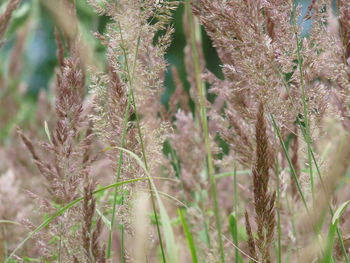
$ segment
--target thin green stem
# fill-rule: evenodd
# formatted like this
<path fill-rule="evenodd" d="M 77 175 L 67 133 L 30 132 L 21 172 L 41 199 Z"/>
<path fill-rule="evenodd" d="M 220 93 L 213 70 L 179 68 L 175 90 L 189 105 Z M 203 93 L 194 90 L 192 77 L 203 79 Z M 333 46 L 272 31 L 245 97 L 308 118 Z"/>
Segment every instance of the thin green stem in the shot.
<path fill-rule="evenodd" d="M 124 57 L 128 75 L 128 82 L 129 86 L 128 99 L 127 105 L 124 116 L 121 143 L 121 147 L 124 148 L 126 139 L 126 135 L 131 105 L 131 92 L 133 83 L 134 71 L 131 75 L 130 73 L 127 55 L 124 46 L 124 41 L 122 31 L 120 27 L 120 23 L 118 23 L 121 37 L 121 43 Z M 107 258 L 110 258 L 111 254 L 111 249 L 113 236 L 113 232 L 115 223 L 115 217 L 117 201 L 118 191 L 117 187 L 115 188 L 113 199 L 112 213 L 111 222 L 111 229 L 109 233 L 108 245 L 107 250 Z M 123 152 L 120 150 L 118 163 L 117 168 L 116 182 L 120 181 L 121 170 L 123 159 Z M 139 44 L 136 46 L 134 60 L 134 65 L 136 64 L 136 60 L 138 53 L 139 48 Z M 124 227 L 120 230 L 123 232 Z M 121 244 L 122 248 L 125 245 Z M 140 37 L 138 35 L 138 40 Z M 124 254 L 122 250 L 122 255 Z"/>
<path fill-rule="evenodd" d="M 326 189 L 324 183 L 319 166 L 314 154 L 314 152 L 311 144 L 307 143 L 308 151 L 311 155 L 312 160 L 315 165 L 316 171 L 324 193 L 326 193 Z M 349 263 L 349 258 L 348 258 L 342 235 L 338 225 L 336 226 L 336 230 L 341 246 L 342 252 L 344 256 L 345 260 L 346 263 Z M 334 212 L 331 205 L 329 201 L 327 201 L 327 203 L 331 216 L 333 216 Z M 305 129 L 301 129 L 303 136 L 306 142 L 307 142 L 306 136 Z"/>
<path fill-rule="evenodd" d="M 129 83 L 129 92 L 127 108 L 124 118 L 123 128 L 122 143 L 122 148 L 124 147 L 123 142 L 125 145 L 125 138 L 128 119 L 129 114 L 131 105 L 135 106 L 134 107 L 137 122 L 137 126 L 140 139 L 143 156 L 146 168 L 148 171 L 148 166 L 147 164 L 140 126 L 140 124 L 133 92 L 133 82 L 140 43 L 140 31 L 137 39 L 137 44 L 135 49 L 135 53 L 132 71 L 131 74 L 128 60 L 127 53 L 124 47 L 124 39 L 120 23 L 118 21 L 118 26 L 120 31 L 121 43 L 123 54 L 125 61 Z M 154 197 L 152 192 L 150 192 L 152 204 L 153 209 L 156 222 L 156 226 L 163 260 L 164 263 L 166 263 L 166 259 L 161 235 L 159 225 L 159 221 L 158 216 L 156 211 L 156 207 Z M 108 245 L 108 253 L 107 257 L 110 257 L 112 234 L 113 229 L 116 206 L 117 194 L 117 189 L 115 189 L 113 204 L 113 211 L 111 223 L 111 228 L 109 240 Z M 121 151 L 120 153 L 118 165 L 117 182 L 120 177 L 122 158 L 123 160 L 123 152 Z M 150 190 L 152 190 L 150 182 L 148 183 Z M 124 229 L 122 226 L 122 237 Z M 121 244 L 123 250 L 124 248 L 124 244 Z M 122 256 L 124 254 L 122 250 Z"/>
<path fill-rule="evenodd" d="M 201 79 L 201 74 L 199 54 L 197 48 L 196 39 L 196 35 L 200 30 L 199 26 L 194 20 L 193 14 L 192 14 L 189 0 L 186 0 L 185 4 L 185 8 L 187 16 L 189 20 L 189 24 L 191 28 L 191 44 L 193 55 L 193 60 L 195 72 L 195 76 L 197 89 L 199 97 L 200 116 L 201 120 L 202 128 L 204 135 L 205 144 L 207 155 L 207 163 L 208 175 L 210 179 L 211 191 L 213 202 L 216 226 L 218 233 L 218 237 L 220 257 L 221 263 L 225 263 L 225 256 L 222 235 L 220 214 L 217 195 L 217 189 L 215 177 L 214 168 L 210 143 L 207 118 L 207 110 L 205 105 L 206 97 L 206 93 L 205 86 Z"/>
<path fill-rule="evenodd" d="M 137 107 L 133 90 L 133 88 L 131 85 L 130 90 L 132 104 L 134 108 L 136 119 L 136 123 L 138 132 L 138 136 L 139 136 L 142 154 L 143 159 L 146 170 L 149 171 L 147 159 L 145 149 L 142 132 L 140 123 L 140 119 L 138 114 Z M 157 232 L 160 244 L 163 262 L 166 263 L 166 259 L 162 240 L 159 224 L 159 219 L 156 211 L 156 207 L 155 200 L 152 190 L 152 185 L 150 181 L 151 180 L 148 180 L 148 184 L 150 192 L 151 197 L 151 201 L 155 219 L 156 223 Z M 133 72 L 135 72 L 136 65 L 136 61 L 133 66 Z M 138 47 L 140 43 L 140 38 L 138 38 L 137 45 Z"/>
<path fill-rule="evenodd" d="M 272 114 L 270 115 L 273 125 L 274 129 L 278 137 L 283 149 L 289 165 L 290 167 L 293 178 L 295 181 L 298 191 L 300 195 L 305 208 L 307 211 L 308 213 L 309 211 L 304 194 L 303 194 L 296 172 L 292 163 L 287 149 L 283 140 L 278 126 L 275 120 L 273 115 Z"/>
<path fill-rule="evenodd" d="M 237 217 L 238 213 L 238 193 L 237 180 L 237 176 L 236 165 L 234 165 L 233 183 L 234 191 L 234 206 L 233 208 L 235 216 Z M 233 240 L 235 247 L 235 263 L 240 263 L 241 261 L 241 257 L 238 248 L 239 243 L 238 241 L 238 237 L 237 232 L 238 234 L 237 221 L 236 224 L 234 226 L 234 230 L 235 236 L 234 234 Z"/>
<path fill-rule="evenodd" d="M 132 101 L 135 112 L 136 118 L 136 123 L 141 147 L 142 155 L 145 167 L 147 171 L 149 171 L 147 159 L 145 149 L 142 132 L 140 122 L 139 116 L 137 112 L 137 108 L 135 100 L 133 91 L 131 91 Z M 162 255 L 163 262 L 166 263 L 166 259 L 162 240 L 159 224 L 159 219 L 156 210 L 156 206 L 154 196 L 152 190 L 152 185 L 150 180 L 148 180 L 148 186 L 150 191 L 152 207 L 153 207 L 154 215 L 155 218 L 157 231 Z"/>
<path fill-rule="evenodd" d="M 310 174 L 310 179 L 313 201 L 314 199 L 314 189 L 313 166 L 314 162 L 316 169 L 322 187 L 324 191 L 325 189 L 324 183 L 321 175 L 319 167 L 313 152 L 311 142 L 310 127 L 308 115 L 308 104 L 306 99 L 304 83 L 304 78 L 302 68 L 302 59 L 301 50 L 302 44 L 297 31 L 296 26 L 297 26 L 296 19 L 296 6 L 294 3 L 293 10 L 293 16 L 292 16 L 297 46 L 298 67 L 300 75 L 300 80 L 302 91 L 302 98 L 304 113 L 304 121 L 305 127 L 303 127 L 300 122 L 300 126 L 304 139 L 307 144 L 308 157 L 308 161 Z M 348 263 L 349 261 L 346 251 L 342 235 L 338 226 L 336 227 L 337 234 L 341 244 L 342 252 L 345 258 L 345 261 Z M 328 206 L 331 214 L 333 217 L 333 209 L 328 201 Z"/>
<path fill-rule="evenodd" d="M 112 211 L 111 224 L 111 229 L 109 233 L 108 245 L 107 252 L 107 258 L 110 258 L 111 254 L 111 247 L 113 235 L 113 231 L 115 222 L 115 217 L 117 201 L 118 190 L 118 186 L 116 186 L 116 188 L 114 192 L 113 201 Z M 122 138 L 121 143 L 121 147 L 125 147 L 125 140 L 127 128 L 127 125 L 130 112 L 131 100 L 129 99 L 128 101 L 126 110 L 123 123 Z M 123 153 L 124 152 L 120 151 L 118 163 L 116 179 L 115 182 L 119 182 L 120 178 L 122 162 L 123 158 Z"/>
<path fill-rule="evenodd" d="M 302 95 L 302 101 L 304 114 L 305 136 L 306 143 L 311 145 L 310 125 L 309 122 L 309 109 L 308 102 L 306 98 L 304 78 L 304 75 L 302 67 L 303 62 L 303 58 L 301 54 L 302 45 L 302 41 L 299 37 L 298 30 L 297 31 L 296 12 L 296 4 L 293 5 L 292 19 L 297 48 L 296 50 L 297 52 L 298 68 L 300 76 L 300 83 Z M 314 187 L 313 168 L 313 164 L 310 151 L 308 147 L 308 161 L 310 177 L 311 190 L 312 194 L 313 202 L 314 200 Z M 301 129 L 303 129 L 302 125 L 301 124 Z"/>
<path fill-rule="evenodd" d="M 273 126 L 282 146 L 289 165 L 292 173 L 293 179 L 295 180 L 297 187 L 298 191 L 300 195 L 305 208 L 309 216 L 310 214 L 310 212 L 306 202 L 306 200 L 303 193 L 299 182 L 293 165 L 292 163 L 286 147 L 280 133 L 280 131 L 274 118 L 272 114 L 270 115 L 273 123 Z M 318 233 L 319 235 L 320 231 L 320 228 L 314 226 L 314 231 Z M 322 246 L 320 243 L 320 247 L 322 248 Z"/>

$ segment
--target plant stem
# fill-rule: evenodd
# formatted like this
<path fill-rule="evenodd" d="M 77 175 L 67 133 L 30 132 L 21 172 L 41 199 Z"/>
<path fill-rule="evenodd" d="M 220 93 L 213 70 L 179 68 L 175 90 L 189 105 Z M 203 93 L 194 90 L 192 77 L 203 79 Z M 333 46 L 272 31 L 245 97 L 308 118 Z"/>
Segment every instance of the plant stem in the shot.
<path fill-rule="evenodd" d="M 123 49 L 124 56 L 127 70 L 128 74 L 128 81 L 129 87 L 127 107 L 126 108 L 123 121 L 123 125 L 121 143 L 121 147 L 124 148 L 125 144 L 126 133 L 127 129 L 130 112 L 131 104 L 131 88 L 133 84 L 133 76 L 132 78 L 130 72 L 129 68 L 127 55 L 124 49 L 124 48 L 121 49 Z M 107 251 L 107 258 L 110 258 L 111 254 L 111 250 L 115 220 L 116 206 L 117 204 L 118 188 L 117 185 L 114 191 L 112 211 L 111 224 L 111 229 L 109 235 Z M 115 183 L 119 182 L 120 178 L 122 162 L 123 162 L 123 153 L 124 152 L 120 151 L 119 156 L 119 158 L 117 166 L 117 173 Z M 119 22 L 119 28 L 121 37 L 122 48 L 124 43 L 121 27 L 120 29 L 120 24 Z M 139 48 L 138 44 L 137 47 L 135 51 L 135 58 L 134 65 L 136 62 L 136 60 L 138 52 L 138 46 Z M 123 227 L 122 230 L 123 232 Z M 122 246 L 123 248 L 123 243 Z"/>
<path fill-rule="evenodd" d="M 110 258 L 111 254 L 111 247 L 113 235 L 113 231 L 115 222 L 115 217 L 117 201 L 118 190 L 118 186 L 116 186 L 114 192 L 113 201 L 112 212 L 111 225 L 111 229 L 109 235 L 107 253 L 107 258 Z M 125 145 L 125 141 L 127 126 L 130 110 L 131 103 L 131 99 L 128 99 L 127 107 L 126 110 L 123 123 L 121 146 L 123 148 Z M 121 168 L 123 157 L 123 153 L 124 152 L 120 151 L 119 156 L 117 171 L 116 180 L 115 179 L 116 184 L 120 180 Z"/>
<path fill-rule="evenodd" d="M 302 44 L 302 39 L 299 38 L 298 29 L 297 31 L 296 12 L 296 4 L 293 5 L 292 17 L 292 21 L 294 28 L 294 32 L 296 41 L 297 49 L 296 48 L 297 54 L 298 66 L 300 77 L 300 83 L 302 95 L 303 112 L 304 122 L 305 127 L 304 128 L 301 124 L 300 126 L 301 130 L 305 129 L 305 140 L 308 145 L 311 144 L 310 126 L 309 121 L 309 109 L 308 102 L 306 98 L 304 78 L 303 69 L 302 70 L 303 59 L 301 54 Z M 310 179 L 312 197 L 313 203 L 314 201 L 314 187 L 313 168 L 313 164 L 310 151 L 308 147 L 308 160 Z"/>
<path fill-rule="evenodd" d="M 237 180 L 237 176 L 236 165 L 234 165 L 233 185 L 234 189 L 234 213 L 237 218 L 238 212 L 238 195 Z M 234 239 L 233 241 L 235 245 L 235 263 L 240 263 L 241 256 L 240 256 L 238 248 L 239 243 L 238 240 L 238 234 L 237 224 L 235 224 L 235 230 L 234 228 L 235 235 L 233 239 Z"/>
<path fill-rule="evenodd" d="M 309 213 L 309 211 L 304 194 L 303 194 L 296 172 L 292 163 L 286 147 L 282 138 L 280 132 L 279 128 L 275 120 L 273 115 L 272 114 L 270 115 L 273 125 L 274 129 L 278 137 L 283 149 L 289 165 L 290 167 L 293 178 L 295 181 L 298 191 L 300 195 L 305 208 L 308 213 Z"/>
<path fill-rule="evenodd" d="M 134 92 L 132 86 L 130 89 L 131 94 L 131 98 L 132 104 L 134 108 L 136 119 L 136 123 L 141 146 L 142 155 L 145 167 L 148 172 L 149 170 L 146 154 L 145 149 L 142 132 L 141 128 L 140 121 L 135 100 Z M 156 210 L 156 206 L 154 196 L 152 190 L 152 185 L 149 179 L 148 182 L 148 186 L 150 191 L 151 199 L 152 206 L 156 223 L 157 232 L 160 244 L 163 262 L 166 263 L 166 259 L 162 240 L 159 224 L 159 219 Z M 138 41 L 137 45 L 139 46 L 140 40 L 139 38 Z M 134 67 L 135 69 L 135 65 L 134 63 Z"/>
<path fill-rule="evenodd" d="M 137 127 L 140 139 L 143 156 L 146 169 L 148 170 L 147 160 L 146 159 L 143 141 L 140 126 L 133 90 L 133 81 L 136 65 L 140 43 L 140 31 L 137 39 L 137 45 L 135 50 L 135 54 L 132 72 L 131 74 L 126 51 L 124 48 L 124 39 L 120 23 L 118 22 L 120 32 L 121 40 L 121 44 L 125 61 L 129 83 L 129 92 L 127 108 L 124 118 L 123 129 L 122 141 L 122 145 L 125 144 L 125 138 L 127 126 L 128 118 L 130 110 L 131 105 L 135 106 L 134 107 L 137 123 Z M 163 262 L 166 263 L 165 253 L 164 251 L 162 239 L 159 226 L 159 221 L 156 209 L 154 197 L 152 191 L 150 191 L 152 206 L 156 222 L 157 232 L 160 244 Z M 113 208 L 113 212 L 112 216 L 111 225 L 110 237 L 109 237 L 107 258 L 111 257 L 110 256 L 112 235 L 113 231 L 114 221 L 116 206 L 117 192 L 116 188 L 114 193 Z M 123 152 L 121 150 L 119 157 L 118 169 L 117 178 L 117 183 L 120 178 L 121 166 L 123 156 Z M 149 186 L 150 190 L 152 190 L 150 182 L 149 181 Z M 124 248 L 124 244 L 121 244 L 122 248 Z M 122 237 L 124 234 L 122 232 Z M 121 229 L 124 231 L 124 228 Z M 122 255 L 124 254 L 122 251 Z"/>
<path fill-rule="evenodd" d="M 205 144 L 207 155 L 207 163 L 208 175 L 210 179 L 211 191 L 212 196 L 213 200 L 213 205 L 216 223 L 216 226 L 218 233 L 219 250 L 221 263 L 225 263 L 225 258 L 223 242 L 222 238 L 221 221 L 219 208 L 217 194 L 217 189 L 214 171 L 214 168 L 211 150 L 207 119 L 207 110 L 205 104 L 206 98 L 206 94 L 205 85 L 201 79 L 201 71 L 200 67 L 199 54 L 197 48 L 197 40 L 199 34 L 200 28 L 198 24 L 194 20 L 193 14 L 192 14 L 189 0 L 186 0 L 185 5 L 185 11 L 188 17 L 191 30 L 191 44 L 193 55 L 193 60 L 195 71 L 195 76 L 197 89 L 199 97 L 200 116 L 201 120 L 202 128 L 204 135 Z"/>

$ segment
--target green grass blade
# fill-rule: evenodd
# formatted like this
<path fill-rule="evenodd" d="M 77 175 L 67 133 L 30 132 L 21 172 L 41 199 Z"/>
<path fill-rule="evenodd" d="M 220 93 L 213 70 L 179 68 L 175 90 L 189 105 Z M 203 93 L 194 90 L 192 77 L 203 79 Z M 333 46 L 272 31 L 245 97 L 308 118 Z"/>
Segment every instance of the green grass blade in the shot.
<path fill-rule="evenodd" d="M 234 245 L 235 245 L 235 263 L 242 263 L 243 261 L 243 260 L 238 250 L 238 234 L 237 219 L 235 213 L 231 213 L 229 217 L 229 227 Z"/>
<path fill-rule="evenodd" d="M 181 222 L 183 227 L 186 238 L 187 239 L 191 254 L 192 260 L 193 263 L 197 263 L 198 261 L 197 255 L 196 248 L 193 238 L 192 233 L 191 233 L 188 225 L 184 214 L 183 209 L 178 209 L 178 213 L 180 217 Z"/>
<path fill-rule="evenodd" d="M 350 203 L 350 200 L 347 201 L 340 205 L 340 206 L 335 212 L 332 218 L 332 223 L 333 225 L 336 224 L 340 217 L 344 212 L 346 208 L 347 208 Z"/>
<path fill-rule="evenodd" d="M 335 212 L 332 218 L 331 224 L 328 233 L 326 250 L 325 251 L 322 263 L 329 263 L 333 262 L 332 257 L 333 250 L 338 224 L 340 216 L 342 215 L 350 203 L 350 199 L 342 204 L 340 206 Z"/>
<path fill-rule="evenodd" d="M 331 224 L 330 228 L 329 229 L 327 240 L 327 244 L 326 248 L 322 262 L 323 263 L 331 263 L 333 262 L 332 257 L 333 248 L 334 244 L 336 231 L 337 227 L 337 223 L 335 224 Z"/>
<path fill-rule="evenodd" d="M 166 244 L 166 249 L 169 262 L 174 263 L 175 263 L 179 262 L 178 257 L 178 249 L 175 241 L 175 237 L 172 228 L 171 221 L 166 210 L 162 201 L 161 200 L 159 195 L 157 191 L 155 193 L 159 208 L 161 221 Z"/>

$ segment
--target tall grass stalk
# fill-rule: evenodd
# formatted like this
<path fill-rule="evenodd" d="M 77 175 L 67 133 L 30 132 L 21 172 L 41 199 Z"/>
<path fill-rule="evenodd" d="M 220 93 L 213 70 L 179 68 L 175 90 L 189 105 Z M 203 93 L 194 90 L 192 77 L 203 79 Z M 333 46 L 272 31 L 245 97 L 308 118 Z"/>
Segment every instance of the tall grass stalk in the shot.
<path fill-rule="evenodd" d="M 272 121 L 273 126 L 284 152 L 291 170 L 292 175 L 295 182 L 300 196 L 304 206 L 307 212 L 309 213 L 309 209 L 303 192 L 301 187 L 293 165 L 290 158 L 288 151 L 281 135 L 280 130 L 275 120 L 273 115 L 271 113 L 270 117 Z"/>
<path fill-rule="evenodd" d="M 313 162 L 314 164 L 323 190 L 325 189 L 323 181 L 318 164 L 313 151 L 309 120 L 308 100 L 306 98 L 304 80 L 304 76 L 302 67 L 303 59 L 301 54 L 302 46 L 302 40 L 298 33 L 297 27 L 296 10 L 297 4 L 293 4 L 292 19 L 296 41 L 297 48 L 298 68 L 300 76 L 300 80 L 302 95 L 302 100 L 304 115 L 304 122 L 297 120 L 304 139 L 307 145 L 307 153 L 309 169 L 310 181 L 311 185 L 312 197 L 314 203 L 314 189 Z M 343 238 L 340 231 L 338 225 L 336 225 L 336 231 L 341 245 L 341 249 L 344 256 L 345 261 L 348 263 L 349 261 L 346 251 Z M 284 78 L 282 77 L 283 82 L 287 88 L 288 95 L 294 100 L 294 98 L 290 95 L 288 83 L 286 83 Z M 333 217 L 333 210 L 330 204 L 328 203 L 329 211 Z"/>
<path fill-rule="evenodd" d="M 148 186 L 150 191 L 152 207 L 154 212 L 154 216 L 156 224 L 157 231 L 160 244 L 160 246 L 163 262 L 166 263 L 166 258 L 163 245 L 162 236 L 161 237 L 159 218 L 158 218 L 155 200 L 152 189 L 153 190 L 157 191 L 154 185 L 150 176 L 148 178 Z M 143 138 L 142 132 L 141 130 L 140 121 L 138 113 L 136 104 L 133 90 L 131 88 L 131 96 L 132 104 L 134 108 L 135 112 L 137 129 L 138 130 L 138 134 L 140 141 L 141 149 L 143 157 L 142 156 L 145 167 L 146 170 L 149 171 L 148 165 Z M 170 249 L 168 244 L 167 249 Z"/>
<path fill-rule="evenodd" d="M 120 23 L 118 23 L 120 32 L 121 41 L 121 45 L 123 50 L 124 56 L 127 71 L 128 81 L 129 85 L 128 100 L 123 122 L 122 134 L 121 143 L 121 147 L 124 148 L 125 144 L 126 133 L 129 119 L 132 97 L 131 98 L 132 91 L 134 74 L 137 61 L 137 56 L 138 56 L 140 36 L 138 36 L 137 46 L 135 50 L 133 66 L 132 73 L 130 72 L 128 60 L 126 52 L 124 48 L 124 40 L 122 31 Z M 118 189 L 117 188 L 114 190 L 113 199 L 112 211 L 111 224 L 111 229 L 109 233 L 108 245 L 107 250 L 107 259 L 111 256 L 112 245 L 113 233 L 115 221 L 115 217 L 117 202 Z M 117 171 L 116 180 L 116 184 L 120 179 L 121 170 L 123 159 L 123 151 L 120 151 L 119 156 Z M 121 252 L 122 258 L 122 263 L 124 260 L 124 253 L 122 248 Z M 122 237 L 124 237 L 124 229 L 122 226 L 121 232 Z M 121 246 L 124 247 L 124 238 L 122 238 Z"/>
<path fill-rule="evenodd" d="M 298 0 L 233 0 L 81 0 L 7 0 L 0 9 L 0 56 L 4 61 L 0 69 L 0 124 L 4 131 L 0 131 L 0 240 L 0 261 L 7 263 L 27 262 L 92 263 L 126 262 L 130 261 L 172 263 L 188 262 L 223 263 L 229 262 L 292 263 L 297 262 L 350 263 L 348 252 L 350 246 L 345 212 L 350 203 L 347 196 L 349 162 L 350 100 L 350 9 L 349 0 L 338 0 L 336 6 L 329 0 L 302 2 Z M 32 44 L 37 37 L 48 50 L 40 59 L 51 61 L 28 70 L 27 64 L 37 56 Z M 37 73 L 44 67 L 44 86 L 54 87 L 32 97 L 32 85 L 36 83 Z M 52 36 L 56 25 L 56 45 L 41 35 Z M 306 21 L 312 22 L 309 32 L 303 27 Z M 12 134 L 18 124 L 18 137 Z M 50 22 L 42 28 L 41 22 Z M 245 238 L 242 224 L 245 220 Z M 24 146 L 29 152 L 21 152 Z"/>
<path fill-rule="evenodd" d="M 128 76 L 130 81 L 129 89 L 130 95 L 130 101 L 134 108 L 136 117 L 137 127 L 138 133 L 140 140 L 141 148 L 144 162 L 146 170 L 148 171 L 148 167 L 143 138 L 140 125 L 140 122 L 134 95 L 132 83 L 133 77 L 135 71 L 138 51 L 140 43 L 140 34 L 139 32 L 137 42 L 137 46 L 135 52 L 135 60 L 133 64 L 132 75 L 131 77 L 131 74 L 128 61 L 127 59 L 127 55 L 126 51 L 123 45 L 123 52 L 125 60 L 127 71 Z M 156 224 L 157 232 L 160 244 L 161 254 L 162 254 L 163 262 L 166 263 L 166 259 L 163 244 L 162 238 L 159 225 L 159 221 L 154 197 L 152 190 L 152 186 L 149 178 L 148 182 L 151 198 L 152 207 L 154 214 Z M 120 22 L 119 24 L 121 40 L 122 44 L 124 44 L 124 40 L 122 32 L 120 26 Z"/>
<path fill-rule="evenodd" d="M 149 171 L 147 159 L 140 122 L 140 120 L 138 112 L 133 89 L 132 85 L 129 86 L 130 95 L 130 99 L 131 103 L 134 108 L 136 119 L 137 130 L 140 142 L 143 161 L 144 166 L 144 170 L 148 173 L 148 183 L 151 199 L 152 206 L 156 223 L 157 232 L 160 244 L 160 246 L 163 262 L 165 263 L 167 262 L 164 250 L 162 238 L 160 230 L 160 225 L 156 207 L 155 198 L 153 194 L 153 190 L 155 192 L 157 197 L 159 208 L 161 212 L 165 210 L 158 196 L 157 190 L 152 180 L 151 174 L 149 176 Z M 125 49 L 123 49 L 124 56 L 126 60 L 127 73 L 130 80 L 130 72 L 129 65 L 127 61 L 127 55 Z M 169 253 L 170 261 L 172 262 L 176 262 L 174 253 Z M 137 56 L 135 54 L 135 61 L 133 65 L 133 73 L 134 75 L 136 64 L 136 60 Z M 137 51 L 140 43 L 140 33 L 137 42 Z M 167 246 L 167 250 L 170 251 L 176 248 L 171 248 L 169 243 Z M 122 31 L 120 31 L 121 38 L 122 44 L 124 41 Z M 167 212 L 163 212 L 164 215 Z M 172 231 L 170 228 L 168 231 Z M 169 238 L 172 239 L 173 237 Z M 165 222 L 162 223 L 165 224 Z"/>
<path fill-rule="evenodd" d="M 217 196 L 217 190 L 214 167 L 211 150 L 207 118 L 207 110 L 205 105 L 206 97 L 206 93 L 205 86 L 201 78 L 201 72 L 200 67 L 199 54 L 197 48 L 197 42 L 200 38 L 200 28 L 198 24 L 195 20 L 191 11 L 190 1 L 186 0 L 185 5 L 185 12 L 188 18 L 191 32 L 191 46 L 193 54 L 193 60 L 195 71 L 196 84 L 199 97 L 199 106 L 202 129 L 204 137 L 206 150 L 207 154 L 207 161 L 208 175 L 210 180 L 212 199 L 213 197 L 213 205 L 217 230 L 218 234 L 218 238 L 220 258 L 221 263 L 225 263 L 225 257 L 223 241 L 222 237 L 221 220 Z"/>
<path fill-rule="evenodd" d="M 312 141 L 311 138 L 310 128 L 309 115 L 309 110 L 308 101 L 306 97 L 304 80 L 303 65 L 303 58 L 301 54 L 302 48 L 302 40 L 299 35 L 297 27 L 296 9 L 297 5 L 296 2 L 293 6 L 292 16 L 292 20 L 296 42 L 296 47 L 298 64 L 298 68 L 300 76 L 300 83 L 302 95 L 303 113 L 303 119 L 304 125 L 300 125 L 301 130 L 305 130 L 305 142 L 310 146 Z M 313 164 L 311 154 L 309 146 L 307 152 L 309 171 L 312 197 L 313 203 L 315 198 L 314 189 Z"/>

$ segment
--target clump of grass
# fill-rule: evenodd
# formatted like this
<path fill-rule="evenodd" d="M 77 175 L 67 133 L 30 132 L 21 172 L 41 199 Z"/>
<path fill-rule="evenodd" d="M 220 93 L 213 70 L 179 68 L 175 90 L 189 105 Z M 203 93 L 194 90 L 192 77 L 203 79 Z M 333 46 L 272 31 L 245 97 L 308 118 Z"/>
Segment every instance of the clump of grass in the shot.
<path fill-rule="evenodd" d="M 0 185 L 0 261 L 9 262 L 161 262 L 165 263 L 192 262 L 349 262 L 348 222 L 342 219 L 348 214 L 349 122 L 350 53 L 349 36 L 350 5 L 344 0 L 337 1 L 336 11 L 329 0 L 312 1 L 303 17 L 299 6 L 292 1 L 272 0 L 200 0 L 179 2 L 168 0 L 90 0 L 79 2 L 72 0 L 47 1 L 41 3 L 57 27 L 51 36 L 56 39 L 57 66 L 50 90 L 31 103 L 37 104 L 36 120 L 30 125 L 10 119 L 21 107 L 27 77 L 20 74 L 29 70 L 21 62 L 31 24 L 23 25 L 13 47 L 11 36 L 5 46 L 13 53 L 0 69 L 0 101 L 15 105 L 0 111 L 0 121 L 6 124 L 6 140 L 1 140 L 0 149 L 0 183 L 10 178 L 10 183 Z M 28 6 L 34 5 L 28 15 L 35 22 L 40 1 L 20 4 L 20 0 L 9 0 L 3 7 L 0 17 L 0 40 L 4 41 L 13 18 L 21 17 Z M 175 66 L 173 57 L 167 57 L 168 48 L 178 45 L 171 40 L 184 32 L 184 69 Z M 207 34 L 221 64 L 217 76 L 208 69 L 213 69 L 204 42 Z M 306 38 L 302 34 L 302 21 L 312 19 L 312 26 Z M 174 81 L 175 92 L 163 96 L 170 78 Z M 182 15 L 182 25 L 173 20 L 174 13 Z M 85 24 L 83 14 L 87 14 L 95 23 Z M 23 152 L 23 146 L 17 141 L 22 141 L 28 152 Z M 23 209 L 26 204 L 37 209 Z M 18 123 L 17 135 L 12 131 Z M 96 21 L 104 21 L 97 28 Z"/>

